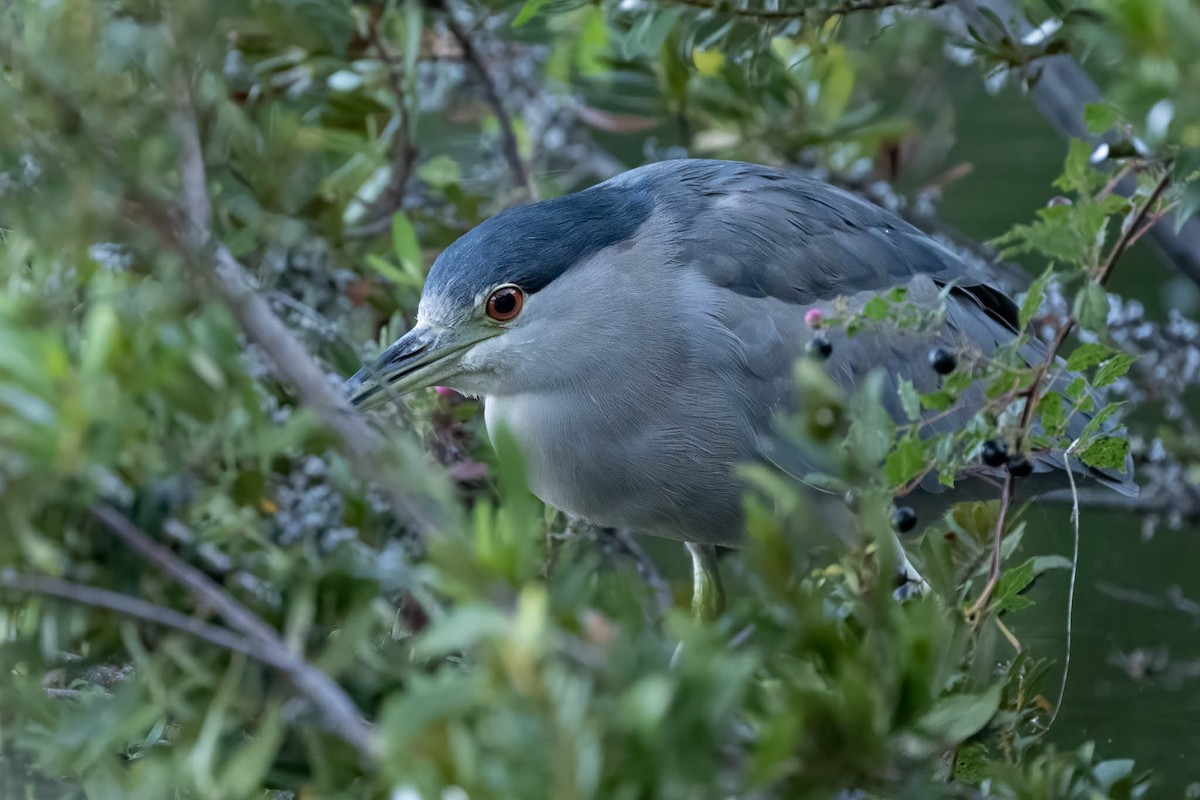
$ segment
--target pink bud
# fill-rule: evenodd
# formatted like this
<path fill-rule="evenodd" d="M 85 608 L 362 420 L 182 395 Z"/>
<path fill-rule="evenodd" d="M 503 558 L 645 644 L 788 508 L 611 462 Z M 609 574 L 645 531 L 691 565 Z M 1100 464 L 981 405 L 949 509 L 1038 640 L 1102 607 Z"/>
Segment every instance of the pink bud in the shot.
<path fill-rule="evenodd" d="M 1069 198 L 1061 196 L 1057 196 L 1052 198 L 1048 201 L 1047 205 L 1051 207 L 1057 206 L 1072 205 L 1072 202 Z"/>
<path fill-rule="evenodd" d="M 807 311 L 804 318 L 805 324 L 809 327 L 815 329 L 819 327 L 823 319 L 824 314 L 822 310 L 818 308 L 812 308 Z"/>
<path fill-rule="evenodd" d="M 447 387 L 439 386 L 435 386 L 435 391 L 439 396 L 446 397 L 450 397 L 456 394 L 455 390 L 451 389 Z"/>

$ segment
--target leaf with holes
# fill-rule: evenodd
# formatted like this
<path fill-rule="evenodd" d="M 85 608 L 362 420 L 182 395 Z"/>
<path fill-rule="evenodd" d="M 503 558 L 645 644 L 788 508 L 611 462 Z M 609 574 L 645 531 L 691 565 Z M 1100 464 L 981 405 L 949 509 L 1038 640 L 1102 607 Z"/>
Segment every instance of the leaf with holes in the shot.
<path fill-rule="evenodd" d="M 1086 464 L 1094 468 L 1124 470 L 1128 446 L 1128 442 L 1122 438 L 1111 436 L 1105 436 L 1097 439 L 1086 447 L 1078 456 Z"/>

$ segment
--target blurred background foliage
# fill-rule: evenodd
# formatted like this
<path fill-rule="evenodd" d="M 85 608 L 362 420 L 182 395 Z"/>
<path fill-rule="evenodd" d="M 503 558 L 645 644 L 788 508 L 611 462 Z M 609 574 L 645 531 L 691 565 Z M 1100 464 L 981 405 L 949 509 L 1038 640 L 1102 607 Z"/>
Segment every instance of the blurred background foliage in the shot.
<path fill-rule="evenodd" d="M 1174 230 L 1200 203 L 1184 180 L 1200 165 L 1200 6 L 1193 0 L 1035 0 L 1014 6 L 944 0 L 527 0 L 520 2 L 285 0 L 9 0 L 0 10 L 0 526 L 0 797 L 447 798 L 902 797 L 1106 798 L 1200 796 L 1200 652 L 1196 648 L 1200 451 L 1192 389 L 1200 372 L 1197 278 L 1140 243 L 1114 273 L 1110 302 L 1082 335 L 1140 357 L 1114 390 L 1130 412 L 1130 444 L 1146 489 L 1132 508 L 1084 511 L 1072 638 L 1064 630 L 1070 507 L 1032 508 L 1007 528 L 1006 570 L 982 619 L 960 613 L 984 574 L 997 504 L 967 505 L 913 546 L 934 587 L 928 596 L 898 604 L 891 598 L 889 538 L 821 565 L 803 544 L 804 497 L 760 475 L 746 551 L 724 558 L 732 604 L 717 625 L 697 627 L 686 613 L 688 585 L 677 545 L 571 526 L 524 492 L 518 456 L 486 446 L 475 401 L 426 392 L 374 420 L 389 443 L 387 474 L 368 474 L 257 339 L 244 333 L 183 238 L 188 127 L 199 130 L 216 237 L 248 270 L 256 290 L 320 364 L 332 387 L 405 328 L 436 252 L 484 218 L 512 204 L 574 191 L 648 160 L 697 155 L 791 165 L 864 193 L 976 258 L 992 258 L 981 244 L 1039 218 L 1078 238 L 1079 217 L 1046 210 L 1062 168 L 1122 171 L 1121 155 L 1175 160 Z M 1080 62 L 1102 90 L 1086 119 L 1110 150 L 1068 163 L 1068 146 L 1038 112 L 1043 66 L 1068 57 Z M 1020 227 L 1004 242 L 1033 244 L 997 267 L 1018 293 L 1054 259 Z M 397 483 L 440 509 L 442 524 L 429 536 L 397 510 L 381 483 Z M 885 497 L 861 503 L 864 531 L 886 533 Z M 1065 314 L 1071 293 L 1048 286 L 1039 319 Z M 344 701 L 370 723 L 346 727 L 331 710 Z M 885 431 L 878 414 L 854 415 L 861 434 Z M 857 407 L 802 370 L 808 390 Z M 242 625 L 224 597 L 270 628 Z M 337 682 L 307 680 L 295 659 Z M 158 550 L 137 549 L 139 530 Z"/>

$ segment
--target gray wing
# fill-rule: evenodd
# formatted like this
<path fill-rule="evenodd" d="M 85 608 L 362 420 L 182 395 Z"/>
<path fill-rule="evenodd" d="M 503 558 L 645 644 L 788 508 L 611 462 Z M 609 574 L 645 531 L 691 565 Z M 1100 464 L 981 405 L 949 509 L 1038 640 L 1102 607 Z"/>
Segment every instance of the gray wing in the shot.
<path fill-rule="evenodd" d="M 681 262 L 700 271 L 721 291 L 722 307 L 716 311 L 739 344 L 739 365 L 756 394 L 774 407 L 786 401 L 792 384 L 791 366 L 815 333 L 803 322 L 809 308 L 858 310 L 872 297 L 894 287 L 907 287 L 909 302 L 932 306 L 945 302 L 944 324 L 936 331 L 847 336 L 830 332 L 834 352 L 828 362 L 829 373 L 844 389 L 851 390 L 873 370 L 882 368 L 885 378 L 883 403 L 896 419 L 904 417 L 898 395 L 901 380 L 908 379 L 920 393 L 935 391 L 940 379 L 928 363 L 929 350 L 940 345 L 956 352 L 962 362 L 989 357 L 1017 333 L 1018 307 L 990 278 L 934 239 L 889 212 L 853 194 L 798 174 L 754 165 L 696 160 L 671 162 L 648 169 L 671 170 L 670 189 L 659 193 L 659 202 L 675 210 L 682 239 Z M 966 425 L 982 400 L 982 387 L 971 387 L 957 411 L 928 420 L 928 430 L 938 432 Z M 764 440 L 769 458 L 798 477 L 819 467 L 774 437 Z M 1077 470 L 1124 492 L 1137 491 L 1127 474 L 1092 470 L 1079 465 Z M 1062 455 L 1048 453 L 1035 461 L 1036 471 L 1049 472 L 1063 468 Z M 1034 342 L 1022 353 L 1029 362 L 1043 357 L 1044 351 Z M 1087 419 L 1074 419 L 1077 436 Z M 934 479 L 925 488 L 941 491 Z"/>

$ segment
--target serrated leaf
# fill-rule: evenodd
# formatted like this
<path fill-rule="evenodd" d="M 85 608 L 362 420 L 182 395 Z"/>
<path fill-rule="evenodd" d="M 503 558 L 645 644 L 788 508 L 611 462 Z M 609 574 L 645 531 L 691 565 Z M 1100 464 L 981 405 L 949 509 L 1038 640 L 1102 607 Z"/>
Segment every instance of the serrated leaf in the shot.
<path fill-rule="evenodd" d="M 1082 376 L 1078 376 L 1070 383 L 1065 391 L 1066 396 L 1075 403 L 1078 403 L 1081 398 L 1085 396 L 1087 388 L 1087 384 L 1086 379 Z"/>
<path fill-rule="evenodd" d="M 885 460 L 885 477 L 893 487 L 905 484 L 919 474 L 924 468 L 926 464 L 926 442 L 918 437 L 914 432 L 898 441 Z"/>
<path fill-rule="evenodd" d="M 1119 353 L 1104 363 L 1097 371 L 1092 383 L 1096 387 L 1103 387 L 1111 384 L 1125 375 L 1136 361 L 1136 357 L 1125 353 Z"/>
<path fill-rule="evenodd" d="M 1064 171 L 1054 182 L 1055 186 L 1065 191 L 1082 193 L 1087 191 L 1095 181 L 1094 173 L 1090 161 L 1093 148 L 1091 144 L 1082 140 L 1075 139 L 1070 142 L 1068 154 L 1064 164 Z"/>
<path fill-rule="evenodd" d="M 1086 442 L 1092 434 L 1101 429 L 1101 427 L 1124 403 L 1110 403 L 1098 412 L 1087 424 L 1078 438 Z"/>
<path fill-rule="evenodd" d="M 1079 372 L 1101 363 L 1118 352 L 1105 345 L 1097 343 L 1088 343 L 1080 346 L 1073 351 L 1067 361 L 1067 369 L 1073 372 Z"/>
<path fill-rule="evenodd" d="M 1114 436 L 1105 436 L 1097 439 L 1090 444 L 1079 454 L 1079 459 L 1092 468 L 1124 470 L 1128 445 L 1127 440 Z"/>
<path fill-rule="evenodd" d="M 1057 435 L 1061 432 L 1065 419 L 1062 396 L 1055 392 L 1048 392 L 1038 403 L 1037 411 L 1043 427 L 1046 433 L 1052 435 Z"/>
<path fill-rule="evenodd" d="M 1043 303 L 1045 295 L 1045 290 L 1053 274 L 1053 267 L 1049 267 L 1031 284 L 1022 303 L 1019 313 L 1019 328 L 1023 331 L 1037 313 Z"/>

